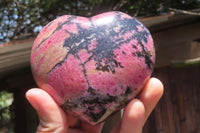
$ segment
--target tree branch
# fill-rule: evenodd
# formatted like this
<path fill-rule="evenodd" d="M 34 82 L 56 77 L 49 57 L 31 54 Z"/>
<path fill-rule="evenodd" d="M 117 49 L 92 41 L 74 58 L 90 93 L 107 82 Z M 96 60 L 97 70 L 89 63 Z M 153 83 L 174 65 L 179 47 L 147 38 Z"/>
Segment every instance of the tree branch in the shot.
<path fill-rule="evenodd" d="M 114 11 L 119 10 L 122 6 L 128 2 L 127 0 L 121 0 L 117 5 L 113 7 L 113 9 Z"/>
<path fill-rule="evenodd" d="M 169 8 L 169 10 L 174 11 L 180 13 L 191 15 L 200 16 L 200 12 L 195 12 L 183 10 L 171 8 Z"/>

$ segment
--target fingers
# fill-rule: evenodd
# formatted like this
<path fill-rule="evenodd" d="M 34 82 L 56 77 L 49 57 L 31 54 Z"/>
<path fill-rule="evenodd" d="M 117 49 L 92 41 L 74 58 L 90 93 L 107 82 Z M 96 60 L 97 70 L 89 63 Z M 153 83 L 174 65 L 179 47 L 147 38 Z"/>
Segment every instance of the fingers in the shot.
<path fill-rule="evenodd" d="M 35 108 L 39 117 L 40 121 L 37 132 L 39 133 L 50 132 L 63 133 L 72 132 L 77 133 L 81 132 L 96 133 L 100 132 L 103 126 L 103 124 L 100 124 L 95 126 L 82 122 L 81 123 L 79 129 L 74 128 L 77 126 L 78 120 L 79 119 L 75 118 L 69 114 L 66 115 L 62 110 L 52 98 L 48 93 L 41 89 L 30 89 L 26 94 L 26 96 L 31 105 Z M 68 127 L 73 127 L 70 129 L 68 129 Z"/>
<path fill-rule="evenodd" d="M 37 112 L 38 115 L 40 120 L 40 123 L 38 127 L 38 132 L 42 133 L 43 132 L 55 132 L 60 133 L 67 132 L 68 128 L 67 121 L 65 114 L 51 97 L 49 94 L 44 91 L 40 89 L 30 89 L 26 94 L 26 96 L 31 105 L 34 107 Z"/>
<path fill-rule="evenodd" d="M 123 117 L 120 124 L 112 131 L 115 133 L 119 133 L 117 132 L 124 133 L 141 133 L 142 131 L 142 129 L 146 120 L 150 114 L 161 97 L 163 93 L 163 86 L 161 82 L 157 79 L 156 78 L 152 78 L 148 80 L 144 88 L 138 97 L 138 99 L 135 99 L 130 102 L 126 107 L 124 111 Z"/>
<path fill-rule="evenodd" d="M 141 133 L 142 129 L 142 126 L 145 119 L 145 109 L 143 104 L 140 100 L 136 99 L 135 99 L 131 101 L 127 106 L 124 111 L 123 117 L 121 122 L 121 126 L 120 133 Z"/>
<path fill-rule="evenodd" d="M 138 98 L 141 100 L 144 105 L 145 109 L 145 120 L 147 119 L 154 108 L 160 99 L 163 94 L 164 89 L 163 85 L 160 80 L 159 80 L 155 78 L 151 78 L 146 84 L 144 88 L 140 94 Z"/>

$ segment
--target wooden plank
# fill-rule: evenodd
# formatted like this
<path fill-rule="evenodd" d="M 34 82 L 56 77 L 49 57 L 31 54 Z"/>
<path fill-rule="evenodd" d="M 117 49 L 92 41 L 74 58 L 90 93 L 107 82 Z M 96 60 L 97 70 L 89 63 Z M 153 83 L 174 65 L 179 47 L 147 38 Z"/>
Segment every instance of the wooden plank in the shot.
<path fill-rule="evenodd" d="M 177 78 L 176 76 L 177 74 L 173 72 L 176 72 L 176 70 L 172 70 L 172 68 L 169 68 L 170 71 L 168 72 L 169 76 L 168 80 L 169 84 L 169 88 L 166 89 L 170 89 L 170 93 L 172 105 L 173 111 L 173 117 L 174 123 L 173 121 L 175 129 L 175 133 L 181 133 L 180 128 L 179 113 L 178 103 L 177 92 L 176 87 L 177 89 Z M 175 67 L 174 69 L 176 69 Z"/>
<path fill-rule="evenodd" d="M 183 72 L 181 73 L 179 73 L 180 78 L 179 79 L 176 85 L 177 96 L 178 104 L 179 114 L 180 128 L 181 133 L 187 133 L 186 126 L 186 122 L 185 113 L 184 106 L 183 93 L 181 89 L 182 89 L 181 86 L 182 88 L 182 83 L 180 82 L 186 82 L 182 80 L 184 79 L 182 79 L 184 75 L 183 76 Z M 178 78 L 177 75 L 176 77 Z"/>
<path fill-rule="evenodd" d="M 147 27 L 149 28 L 160 24 L 168 21 L 170 17 L 175 16 L 172 14 L 167 14 L 169 15 L 165 15 L 152 17 L 143 18 L 139 19 L 140 21 L 141 22 Z"/>
<path fill-rule="evenodd" d="M 161 132 L 157 132 L 160 133 L 171 133 L 170 130 L 171 132 L 170 125 L 170 119 L 171 115 L 169 115 L 169 109 L 170 111 L 169 104 L 170 101 L 168 97 L 169 95 L 168 96 L 169 89 L 168 78 L 169 78 L 167 74 L 166 76 L 167 72 L 165 69 L 163 72 L 158 74 L 158 75 L 160 79 L 163 83 L 165 86 L 165 90 L 163 96 L 161 100 L 162 101 L 160 106 L 161 110 L 162 123 L 163 131 Z"/>
<path fill-rule="evenodd" d="M 171 93 L 172 93 L 173 89 L 169 89 L 171 88 L 170 84 L 171 74 L 170 76 L 170 71 L 169 71 L 170 69 L 166 67 L 167 68 L 161 69 L 160 69 L 159 73 L 157 75 L 160 80 L 161 80 L 164 85 L 164 89 L 165 89 L 163 97 L 162 96 L 163 102 L 161 106 L 163 109 L 162 111 L 163 125 L 164 128 L 163 129 L 164 131 L 162 132 L 167 133 L 178 133 L 175 130 L 174 114 L 173 109 L 173 101 Z"/>
<path fill-rule="evenodd" d="M 155 116 L 156 114 L 154 109 L 151 114 L 145 123 L 145 125 L 144 125 L 142 133 L 156 133 L 156 129 Z"/>
<path fill-rule="evenodd" d="M 29 41 L 21 43 L 21 44 L 7 46 L 3 48 L 0 48 L 0 77 L 4 76 L 6 74 L 15 70 L 29 66 L 30 62 L 30 57 L 31 49 L 33 42 L 33 40 L 29 40 Z"/>
<path fill-rule="evenodd" d="M 2 55 L 3 59 L 0 58 L 0 69 L 6 68 L 10 66 L 15 66 L 15 65 L 20 63 L 23 62 L 30 61 L 30 50 L 25 50 L 27 51 L 23 51 L 18 53 L 10 54 L 7 56 L 3 56 Z"/>
<path fill-rule="evenodd" d="M 159 45 L 159 49 L 160 47 L 169 46 L 173 46 L 175 44 L 180 44 L 184 42 L 192 41 L 200 38 L 200 22 L 197 21 L 196 23 L 181 25 L 180 25 L 176 27 L 172 27 L 169 29 L 157 32 L 156 32 L 152 34 L 156 45 Z"/>
<path fill-rule="evenodd" d="M 160 106 L 156 108 L 154 109 L 155 111 L 156 116 L 155 114 L 155 119 L 156 129 L 157 133 L 163 133 L 164 131 L 163 124 L 162 120 L 163 120 L 161 113 L 162 112 L 160 107 L 162 105 L 162 101 L 159 102 L 161 103 L 157 105 Z"/>
<path fill-rule="evenodd" d="M 183 84 L 183 89 L 182 87 L 184 97 L 185 113 L 187 133 L 193 132 L 194 129 L 195 131 L 196 124 L 195 126 L 194 115 L 194 111 L 193 113 L 194 106 L 192 100 L 193 102 L 192 98 L 193 100 L 193 89 L 192 85 L 191 81 L 191 80 L 188 79 L 188 77 L 192 77 L 193 75 L 193 71 L 191 71 L 188 69 L 186 69 L 186 71 L 185 75 L 187 75 L 186 79 L 188 84 L 190 84 L 191 86 L 189 87 L 188 88 L 187 84 Z"/>
<path fill-rule="evenodd" d="M 178 111 L 178 118 L 176 114 L 175 116 L 174 114 L 174 118 L 176 130 L 177 133 L 185 133 L 183 132 L 190 133 L 196 133 L 200 131 L 198 128 L 199 128 L 197 120 L 200 119 L 197 117 L 199 117 L 197 112 L 200 112 L 195 109 L 199 104 L 200 98 L 200 94 L 198 94 L 199 86 L 200 84 L 198 80 L 199 78 L 200 70 L 199 72 L 200 67 L 198 66 L 193 66 L 195 67 L 177 68 L 171 68 L 171 80 L 170 82 L 171 86 L 171 90 L 175 90 L 173 89 L 177 90 L 170 95 L 175 98 L 171 99 L 174 101 L 174 113 L 177 114 Z"/>
<path fill-rule="evenodd" d="M 191 108 L 189 107 L 190 114 L 189 118 L 191 115 L 191 132 L 197 133 L 199 131 L 199 133 L 200 133 L 200 128 L 199 128 L 198 119 L 200 119 L 200 116 L 197 115 L 200 114 L 199 111 L 196 110 L 196 106 L 200 105 L 199 103 L 200 99 L 200 90 L 198 94 L 198 91 L 197 91 L 200 85 L 199 81 L 197 80 L 189 80 L 189 81 L 191 88 L 191 89 L 188 88 L 186 93 L 189 94 L 188 96 L 190 100 L 189 101 L 189 106 L 191 106 Z M 195 67 L 194 66 L 192 70 L 191 68 L 188 72 L 188 74 L 190 74 L 192 78 L 197 79 L 199 79 L 200 78 L 199 74 L 200 76 L 199 66 Z M 199 129 L 198 131 L 198 127 Z"/>
<path fill-rule="evenodd" d="M 7 46 L 2 48 L 0 48 L 0 54 L 1 56 L 6 54 L 14 52 L 23 51 L 27 49 L 31 49 L 33 42 L 34 41 L 29 41 L 31 42 L 25 42 L 20 44 Z"/>
<path fill-rule="evenodd" d="M 194 67 L 180 68 L 175 68 L 165 67 L 164 69 L 165 71 L 159 68 L 159 70 L 157 67 L 158 72 L 154 73 L 153 76 L 159 78 L 163 83 L 165 87 L 165 91 L 163 96 L 158 105 L 156 106 L 155 111 L 156 124 L 157 132 L 155 133 L 193 133 L 193 132 L 197 133 L 200 131 L 199 128 L 198 124 L 200 117 L 199 118 L 200 97 L 199 84 L 200 86 L 199 79 L 200 69 L 199 65 Z"/>
<path fill-rule="evenodd" d="M 193 42 L 187 41 L 179 44 L 177 44 L 166 46 L 159 46 L 156 57 L 156 67 L 161 67 L 169 65 L 173 63 L 174 62 L 189 60 L 193 60 L 195 58 L 199 58 L 200 56 L 200 43 L 196 41 L 191 41 Z"/>
<path fill-rule="evenodd" d="M 163 95 L 161 99 L 157 105 L 155 109 L 155 117 L 156 129 L 156 133 L 164 133 L 169 132 L 167 127 L 168 125 L 168 116 L 166 108 L 167 107 L 166 104 L 167 100 L 166 99 L 166 91 L 168 88 L 167 83 L 168 75 L 166 75 L 166 74 L 168 70 L 166 68 L 162 69 L 163 68 L 159 69 L 155 69 L 153 75 L 153 77 L 157 77 L 158 78 L 163 82 L 165 90 Z"/>
<path fill-rule="evenodd" d="M 166 105 L 167 109 L 166 112 L 165 112 L 168 117 L 169 132 L 170 133 L 176 133 L 175 130 L 174 115 L 173 111 L 173 107 L 171 98 L 170 91 L 171 91 L 173 90 L 169 89 L 169 84 L 166 91 L 165 90 L 166 96 Z"/>
<path fill-rule="evenodd" d="M 200 90 L 199 88 L 200 84 L 199 80 L 194 80 L 196 79 L 200 79 L 200 66 L 196 67 L 195 68 L 194 74 L 195 73 L 193 77 L 192 84 L 194 97 L 193 95 L 194 110 L 193 111 L 195 112 L 195 116 L 193 117 L 195 117 L 196 125 L 196 133 L 200 133 L 200 125 L 199 127 L 200 119 L 200 101 L 199 103 L 200 99 Z"/>
<path fill-rule="evenodd" d="M 143 24 L 149 28 L 152 33 L 163 30 L 168 29 L 171 27 L 174 27 L 180 25 L 191 23 L 195 21 L 198 21 L 199 17 L 199 16 L 190 15 L 186 14 L 182 14 L 178 13 L 179 14 L 172 13 L 168 14 L 159 16 L 150 17 L 139 19 Z"/>
<path fill-rule="evenodd" d="M 29 57 L 30 58 L 29 56 L 24 56 L 20 57 L 21 56 L 17 57 L 17 59 L 12 60 L 9 62 L 4 63 L 6 64 L 1 64 L 1 68 L 2 67 L 0 71 L 1 75 L 0 76 L 1 78 L 4 74 L 8 74 L 10 70 L 10 72 L 11 72 L 15 70 L 17 70 L 21 68 L 23 68 L 27 66 L 29 66 L 30 61 Z"/>

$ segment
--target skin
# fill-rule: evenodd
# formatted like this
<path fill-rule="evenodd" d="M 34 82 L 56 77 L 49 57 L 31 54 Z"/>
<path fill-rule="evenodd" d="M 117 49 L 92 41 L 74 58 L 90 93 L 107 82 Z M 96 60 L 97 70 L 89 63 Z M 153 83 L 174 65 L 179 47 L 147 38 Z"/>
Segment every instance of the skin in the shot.
<path fill-rule="evenodd" d="M 78 123 L 79 120 L 65 113 L 56 103 L 49 94 L 41 89 L 37 88 L 31 88 L 26 94 L 26 96 L 31 105 L 35 108 L 39 117 L 40 121 L 39 125 L 37 129 L 37 133 L 45 133 L 49 132 L 60 133 L 100 133 L 104 123 L 97 125 L 93 126 L 83 122 Z M 137 98 L 133 99 L 125 108 L 124 111 L 123 116 L 119 124 L 113 129 L 112 133 L 141 133 L 144 125 L 147 119 L 152 111 L 155 107 L 162 95 L 164 89 L 162 83 L 158 79 L 154 78 L 150 78 L 147 82 L 145 86 L 142 91 Z M 79 125 L 78 127 L 76 126 Z"/>

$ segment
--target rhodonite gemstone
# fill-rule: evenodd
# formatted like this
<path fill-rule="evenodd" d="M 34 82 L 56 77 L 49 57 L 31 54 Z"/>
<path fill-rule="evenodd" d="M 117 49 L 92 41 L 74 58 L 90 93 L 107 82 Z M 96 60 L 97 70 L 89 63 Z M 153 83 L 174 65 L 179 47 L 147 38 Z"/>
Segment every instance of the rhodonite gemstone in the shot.
<path fill-rule="evenodd" d="M 140 92 L 149 78 L 152 72 L 155 60 L 155 52 L 152 38 L 150 33 L 146 27 L 133 17 L 121 12 L 108 12 L 88 18 L 70 15 L 65 15 L 58 18 L 49 23 L 44 27 L 35 40 L 32 48 L 31 57 L 31 65 L 33 74 L 38 86 L 48 92 L 64 111 L 69 113 L 91 124 L 97 124 L 105 120 L 109 116 L 122 108 Z"/>

